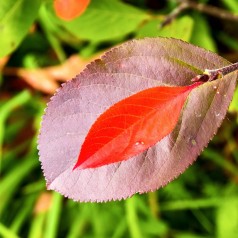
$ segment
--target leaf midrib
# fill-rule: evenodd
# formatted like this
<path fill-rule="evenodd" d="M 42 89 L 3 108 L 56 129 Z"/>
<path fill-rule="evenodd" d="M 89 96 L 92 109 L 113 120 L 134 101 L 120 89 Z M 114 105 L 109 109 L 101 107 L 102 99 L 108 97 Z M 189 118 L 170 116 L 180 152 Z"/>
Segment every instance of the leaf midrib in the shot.
<path fill-rule="evenodd" d="M 0 22 L 1 23 L 5 23 L 13 14 L 14 16 L 14 13 L 22 3 L 24 0 L 20 0 L 16 1 L 12 8 L 7 12 Z"/>

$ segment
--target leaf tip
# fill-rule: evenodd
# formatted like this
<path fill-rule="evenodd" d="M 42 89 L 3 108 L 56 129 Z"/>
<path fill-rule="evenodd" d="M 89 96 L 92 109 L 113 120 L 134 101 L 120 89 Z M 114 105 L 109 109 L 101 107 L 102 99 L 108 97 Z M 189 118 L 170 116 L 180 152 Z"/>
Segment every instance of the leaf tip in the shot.
<path fill-rule="evenodd" d="M 72 170 L 73 171 L 75 171 L 77 169 L 85 169 L 81 166 L 83 165 L 77 162 L 79 161 L 77 161 Z"/>
<path fill-rule="evenodd" d="M 77 169 L 81 169 L 81 170 L 89 168 L 93 168 L 89 166 L 91 165 L 90 164 L 86 162 L 85 164 L 85 161 L 82 161 L 81 156 L 81 154 L 79 154 L 78 159 L 72 170 L 73 171 Z"/>

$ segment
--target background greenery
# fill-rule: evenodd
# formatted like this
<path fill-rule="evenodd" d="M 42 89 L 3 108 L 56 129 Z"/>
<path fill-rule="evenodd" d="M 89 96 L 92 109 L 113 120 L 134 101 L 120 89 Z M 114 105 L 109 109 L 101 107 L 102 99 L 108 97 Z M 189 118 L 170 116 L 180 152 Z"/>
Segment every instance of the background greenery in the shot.
<path fill-rule="evenodd" d="M 54 192 L 46 190 L 45 183 L 38 158 L 36 142 L 42 114 L 50 97 L 61 82 L 71 78 L 83 68 L 85 64 L 110 47 L 134 38 L 165 36 L 179 38 L 218 53 L 232 62 L 238 61 L 238 21 L 226 20 L 213 16 L 189 9 L 182 12 L 173 22 L 160 29 L 160 24 L 177 5 L 177 1 L 135 0 L 92 0 L 90 6 L 82 16 L 71 22 L 65 22 L 57 18 L 52 8 L 52 0 L 8 0 L 0 2 L 0 151 L 1 166 L 0 195 L 0 237 L 13 238 L 18 237 L 43 238 L 65 237 L 69 238 L 84 237 L 114 238 L 125 237 L 139 238 L 146 237 L 164 237 L 187 238 L 210 237 L 228 238 L 237 237 L 238 229 L 238 92 L 236 92 L 227 116 L 218 133 L 196 162 L 180 177 L 165 187 L 153 193 L 138 195 L 126 200 L 99 204 L 79 203 L 69 200 Z M 202 0 L 198 3 L 209 4 L 238 15 L 238 2 L 234 0 Z"/>

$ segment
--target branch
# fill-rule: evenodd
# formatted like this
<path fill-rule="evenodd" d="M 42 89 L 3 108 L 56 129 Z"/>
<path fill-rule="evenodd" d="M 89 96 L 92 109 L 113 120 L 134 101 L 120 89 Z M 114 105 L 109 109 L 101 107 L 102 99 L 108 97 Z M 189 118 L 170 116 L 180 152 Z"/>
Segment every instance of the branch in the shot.
<path fill-rule="evenodd" d="M 206 68 L 202 75 L 198 75 L 191 80 L 192 82 L 196 82 L 200 81 L 204 82 L 211 81 L 221 78 L 226 75 L 230 73 L 234 72 L 238 70 L 238 62 L 235 63 L 218 69 L 211 70 Z"/>
<path fill-rule="evenodd" d="M 238 15 L 230 12 L 226 10 L 224 10 L 220 8 L 209 5 L 193 2 L 189 0 L 178 0 L 179 4 L 166 18 L 161 24 L 161 28 L 162 27 L 168 24 L 173 20 L 182 12 L 187 9 L 192 9 L 215 17 L 232 21 L 238 21 Z"/>

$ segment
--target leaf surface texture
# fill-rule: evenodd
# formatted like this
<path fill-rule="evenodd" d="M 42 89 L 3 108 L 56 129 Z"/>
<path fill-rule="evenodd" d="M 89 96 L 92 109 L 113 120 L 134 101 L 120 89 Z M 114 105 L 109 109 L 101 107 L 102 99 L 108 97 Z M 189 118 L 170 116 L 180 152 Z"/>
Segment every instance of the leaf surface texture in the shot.
<path fill-rule="evenodd" d="M 48 189 L 55 190 L 68 197 L 78 201 L 101 201 L 118 200 L 129 197 L 136 193 L 142 193 L 156 190 L 181 174 L 187 167 L 193 163 L 217 131 L 223 120 L 235 89 L 237 74 L 233 73 L 215 81 L 205 83 L 191 91 L 182 113 L 173 131 L 151 147 L 127 160 L 95 168 L 83 169 L 73 169 L 77 161 L 80 150 L 90 129 L 96 120 L 109 108 L 120 101 L 142 91 L 155 87 L 185 87 L 191 84 L 191 79 L 197 75 L 202 73 L 206 68 L 211 69 L 219 68 L 229 64 L 226 60 L 213 53 L 179 40 L 164 38 L 147 39 L 131 41 L 113 49 L 91 64 L 81 73 L 77 77 L 63 85 L 61 89 L 54 95 L 49 103 L 43 119 L 38 144 L 40 159 L 47 182 Z"/>

